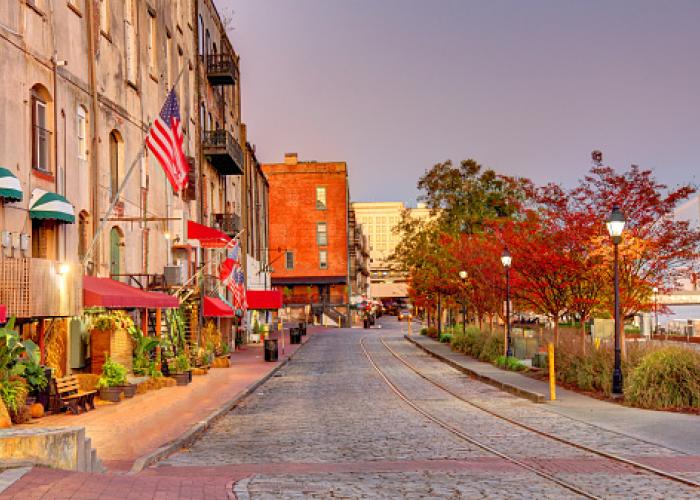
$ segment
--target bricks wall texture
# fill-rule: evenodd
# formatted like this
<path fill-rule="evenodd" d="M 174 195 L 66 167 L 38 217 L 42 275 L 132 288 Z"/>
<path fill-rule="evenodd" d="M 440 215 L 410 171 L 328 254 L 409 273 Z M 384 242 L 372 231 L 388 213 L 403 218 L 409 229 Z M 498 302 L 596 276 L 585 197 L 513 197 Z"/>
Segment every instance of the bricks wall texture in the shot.
<path fill-rule="evenodd" d="M 321 163 L 311 162 L 300 162 L 295 164 L 266 164 L 261 167 L 269 179 L 270 219 L 270 260 L 274 262 L 273 278 L 306 277 L 342 277 L 346 280 L 348 271 L 347 236 L 348 187 L 347 178 L 347 168 L 344 162 Z M 327 222 L 328 245 L 323 246 L 318 245 L 316 235 L 318 222 Z M 326 188 L 326 210 L 316 209 L 316 188 L 321 186 Z M 294 251 L 294 270 L 286 270 L 284 250 Z M 319 269 L 319 251 L 323 249 L 328 251 L 328 269 Z"/>

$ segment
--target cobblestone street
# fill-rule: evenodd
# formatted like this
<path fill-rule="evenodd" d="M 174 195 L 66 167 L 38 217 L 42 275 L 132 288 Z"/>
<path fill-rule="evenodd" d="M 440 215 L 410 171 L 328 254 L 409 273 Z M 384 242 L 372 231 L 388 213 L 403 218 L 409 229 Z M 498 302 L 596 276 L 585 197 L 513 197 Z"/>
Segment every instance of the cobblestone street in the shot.
<path fill-rule="evenodd" d="M 689 460 L 678 452 L 585 424 L 547 411 L 545 407 L 511 395 L 469 378 L 423 353 L 403 340 L 394 319 L 386 319 L 382 330 L 337 330 L 315 338 L 296 359 L 238 408 L 219 421 L 208 433 L 190 448 L 172 456 L 157 466 L 159 473 L 174 467 L 203 467 L 220 466 L 248 474 L 234 486 L 237 497 L 268 498 L 283 496 L 399 497 L 529 497 L 560 498 L 577 494 L 461 439 L 417 413 L 398 398 L 372 368 L 359 345 L 363 336 L 370 355 L 393 383 L 421 407 L 482 442 L 600 497 L 697 497 L 693 488 L 648 474 L 518 428 L 470 406 L 428 383 L 397 361 L 379 342 L 380 337 L 429 377 L 437 379 L 462 396 L 529 425 L 590 447 L 636 459 Z"/>
<path fill-rule="evenodd" d="M 313 336 L 287 365 L 188 447 L 136 475 L 73 473 L 33 470 L 4 494 L 9 498 L 283 498 L 305 497 L 318 498 L 428 498 L 698 498 L 697 489 L 593 452 L 599 450 L 694 480 L 700 480 L 700 458 L 563 416 L 547 409 L 546 405 L 533 403 L 472 379 L 428 355 L 403 339 L 401 325 L 392 318 L 385 318 L 381 330 L 331 329 Z M 558 441 L 496 417 L 484 409 L 555 437 Z M 448 392 L 432 384 L 429 380 L 439 381 Z"/>

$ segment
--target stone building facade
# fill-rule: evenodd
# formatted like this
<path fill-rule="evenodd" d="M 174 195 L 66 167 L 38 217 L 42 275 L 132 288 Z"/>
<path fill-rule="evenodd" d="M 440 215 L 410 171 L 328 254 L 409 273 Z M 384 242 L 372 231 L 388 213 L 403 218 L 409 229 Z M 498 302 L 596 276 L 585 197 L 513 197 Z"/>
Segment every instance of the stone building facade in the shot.
<path fill-rule="evenodd" d="M 242 131 L 239 61 L 212 0 L 7 0 L 0 3 L 0 161 L 0 180 L 6 170 L 9 184 L 20 186 L 21 200 L 0 196 L 0 303 L 8 305 L 8 313 L 30 322 L 33 329 L 49 320 L 66 322 L 82 313 L 82 276 L 110 277 L 142 288 L 165 287 L 164 274 L 171 267 L 182 267 L 178 284 L 210 257 L 187 237 L 187 220 L 196 221 L 234 235 L 246 228 L 248 219 L 244 213 L 245 139 Z M 183 147 L 191 165 L 190 188 L 175 194 L 155 157 L 144 147 L 146 135 L 173 85 L 178 98 L 184 142 Z M 264 215 L 250 219 L 250 224 L 268 225 Z"/>

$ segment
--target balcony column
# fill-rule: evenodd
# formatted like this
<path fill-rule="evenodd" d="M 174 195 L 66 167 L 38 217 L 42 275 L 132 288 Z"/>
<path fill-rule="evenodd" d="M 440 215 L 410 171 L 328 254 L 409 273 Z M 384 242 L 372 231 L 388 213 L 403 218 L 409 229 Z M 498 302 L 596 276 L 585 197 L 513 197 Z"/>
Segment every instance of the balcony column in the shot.
<path fill-rule="evenodd" d="M 154 328 L 155 336 L 159 339 L 161 335 L 162 319 L 162 309 L 160 308 L 156 308 L 155 323 L 156 323 Z"/>
<path fill-rule="evenodd" d="M 149 309 L 145 308 L 142 310 L 141 317 L 141 329 L 144 336 L 148 336 L 148 310 Z"/>

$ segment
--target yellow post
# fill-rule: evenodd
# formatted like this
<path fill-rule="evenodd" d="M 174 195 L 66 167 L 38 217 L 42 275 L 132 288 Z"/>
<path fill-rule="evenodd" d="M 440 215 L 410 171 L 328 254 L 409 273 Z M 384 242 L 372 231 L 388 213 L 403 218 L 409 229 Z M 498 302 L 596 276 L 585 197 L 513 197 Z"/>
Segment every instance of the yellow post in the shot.
<path fill-rule="evenodd" d="M 411 334 L 411 317 L 409 314 L 408 321 L 408 331 L 407 333 L 409 337 Z"/>
<path fill-rule="evenodd" d="M 548 362 L 549 372 L 550 394 L 550 400 L 556 400 L 556 380 L 555 376 L 554 355 L 554 344 L 549 342 L 548 347 Z"/>

